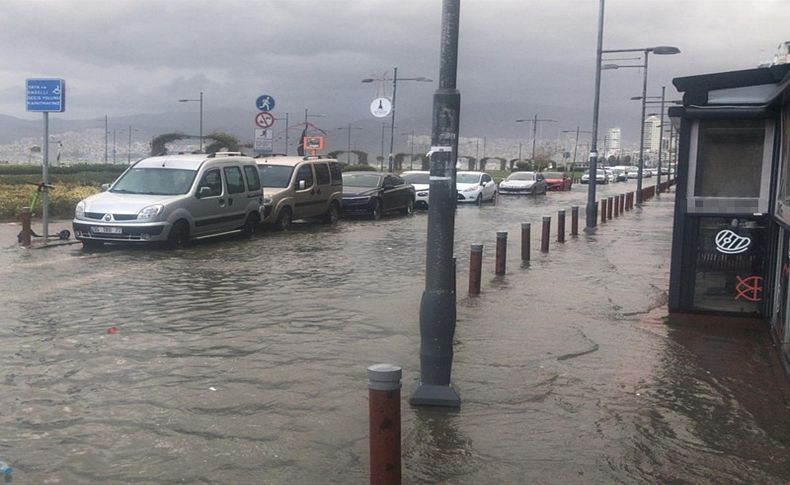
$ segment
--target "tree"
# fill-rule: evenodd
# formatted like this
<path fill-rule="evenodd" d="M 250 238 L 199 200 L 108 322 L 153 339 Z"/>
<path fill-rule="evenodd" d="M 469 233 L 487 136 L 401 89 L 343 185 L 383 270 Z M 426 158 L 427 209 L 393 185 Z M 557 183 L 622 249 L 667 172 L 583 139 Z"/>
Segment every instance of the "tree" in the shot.
<path fill-rule="evenodd" d="M 221 151 L 240 152 L 240 142 L 235 136 L 222 132 L 214 132 L 204 137 L 215 141 L 206 146 L 204 151 L 207 153 L 215 153 Z"/>

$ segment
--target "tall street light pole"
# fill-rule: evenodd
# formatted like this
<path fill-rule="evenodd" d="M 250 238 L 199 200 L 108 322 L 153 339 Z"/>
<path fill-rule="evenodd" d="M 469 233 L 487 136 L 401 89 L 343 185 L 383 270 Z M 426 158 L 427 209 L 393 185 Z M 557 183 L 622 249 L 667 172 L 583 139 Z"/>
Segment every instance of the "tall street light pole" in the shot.
<path fill-rule="evenodd" d="M 537 114 L 531 119 L 517 119 L 516 122 L 531 122 L 533 125 L 532 155 L 531 158 L 532 162 L 534 163 L 535 157 L 536 146 L 537 126 L 539 122 L 557 122 L 556 120 L 548 119 L 539 119 Z"/>
<path fill-rule="evenodd" d="M 362 130 L 364 128 L 352 126 L 350 122 L 346 127 L 339 127 L 338 130 L 347 130 L 347 161 L 350 165 L 351 161 L 350 160 L 351 146 L 351 133 L 354 129 L 358 130 Z"/>
<path fill-rule="evenodd" d="M 453 339 L 456 323 L 455 267 L 453 257 L 455 211 L 456 207 L 455 166 L 457 158 L 461 95 L 456 88 L 460 7 L 460 0 L 443 0 L 440 42 L 440 71 L 439 86 L 434 95 L 433 102 L 428 222 L 426 248 L 426 265 L 425 286 L 420 305 L 420 379 L 409 400 L 412 405 L 427 406 L 460 407 L 461 399 L 451 384 L 451 375 L 453 356 Z"/>
<path fill-rule="evenodd" d="M 594 95 L 594 100 L 591 141 L 589 155 L 589 171 L 588 196 L 586 208 L 586 231 L 592 231 L 596 226 L 597 221 L 596 212 L 596 202 L 597 148 L 598 119 L 599 115 L 601 71 L 601 64 L 602 58 L 605 0 L 600 0 L 599 7 L 598 30 L 597 37 L 596 60 Z"/>
<path fill-rule="evenodd" d="M 199 125 L 200 151 L 202 154 L 203 150 L 204 141 L 203 134 L 203 91 L 201 91 L 198 99 L 188 99 L 184 98 L 177 100 L 180 102 L 199 102 Z"/>
<path fill-rule="evenodd" d="M 563 130 L 562 133 L 575 133 L 575 140 L 573 156 L 573 163 L 575 167 L 577 156 L 577 152 L 579 140 L 580 133 L 592 133 L 592 131 L 580 130 L 580 126 L 577 126 L 576 130 Z"/>
<path fill-rule="evenodd" d="M 391 111 L 390 142 L 388 162 L 388 171 L 393 171 L 394 157 L 394 133 L 395 125 L 396 103 L 396 99 L 397 85 L 398 81 L 432 82 L 434 80 L 422 76 L 410 78 L 398 78 L 398 67 L 393 67 L 393 78 Z M 371 83 L 375 81 L 387 81 L 386 75 L 383 79 L 379 79 L 367 78 L 362 80 L 363 83 Z"/>
<path fill-rule="evenodd" d="M 131 149 L 132 131 L 136 132 L 140 130 L 136 129 L 133 130 L 132 125 L 129 125 L 128 144 L 128 161 L 127 159 L 128 164 L 131 164 Z"/>
<path fill-rule="evenodd" d="M 640 135 L 640 143 L 637 184 L 636 197 L 636 204 L 640 206 L 643 200 L 642 193 L 642 181 L 644 165 L 644 134 L 646 99 L 648 68 L 648 59 L 651 52 L 657 55 L 671 55 L 681 53 L 677 47 L 669 46 L 659 46 L 654 47 L 631 49 L 622 49 L 606 50 L 602 52 L 607 53 L 643 52 L 644 62 L 642 65 L 626 65 L 608 64 L 601 67 L 605 69 L 634 68 L 643 68 L 643 79 L 642 100 L 640 124 L 641 124 Z"/>

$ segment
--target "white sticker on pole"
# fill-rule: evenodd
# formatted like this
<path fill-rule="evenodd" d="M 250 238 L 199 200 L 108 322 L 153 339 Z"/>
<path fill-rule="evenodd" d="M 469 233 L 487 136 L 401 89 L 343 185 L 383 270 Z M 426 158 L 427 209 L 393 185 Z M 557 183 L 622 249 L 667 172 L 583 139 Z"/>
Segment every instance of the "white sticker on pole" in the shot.
<path fill-rule="evenodd" d="M 598 157 L 598 153 L 596 152 L 590 152 L 590 158 L 596 158 Z"/>
<path fill-rule="evenodd" d="M 449 146 L 432 146 L 430 152 L 430 153 L 443 152 L 451 152 L 453 147 Z"/>

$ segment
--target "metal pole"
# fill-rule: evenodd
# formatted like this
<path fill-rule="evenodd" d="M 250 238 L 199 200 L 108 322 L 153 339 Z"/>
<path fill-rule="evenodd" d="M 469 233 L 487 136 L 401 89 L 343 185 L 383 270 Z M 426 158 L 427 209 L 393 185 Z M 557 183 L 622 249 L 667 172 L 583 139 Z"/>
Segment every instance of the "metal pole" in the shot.
<path fill-rule="evenodd" d="M 549 251 L 549 242 L 550 234 L 551 216 L 543 216 L 542 221 L 541 249 L 541 252 L 548 253 Z"/>
<path fill-rule="evenodd" d="M 104 132 L 105 136 L 105 144 L 104 163 L 107 164 L 108 162 L 108 117 L 109 116 L 105 115 L 105 128 Z"/>
<path fill-rule="evenodd" d="M 42 179 L 43 185 L 41 197 L 42 203 L 42 228 L 45 246 L 48 242 L 48 236 L 49 200 L 48 192 L 49 178 L 49 112 L 43 112 L 43 117 L 44 131 L 42 169 Z M 35 208 L 31 207 L 30 209 L 33 213 Z"/>
<path fill-rule="evenodd" d="M 495 265 L 495 275 L 504 275 L 506 272 L 507 248 L 507 239 L 508 233 L 505 231 L 498 231 L 496 234 L 496 242 Z"/>
<path fill-rule="evenodd" d="M 604 19 L 605 0 L 600 0 L 598 26 L 598 33 L 596 57 L 594 100 L 591 141 L 589 159 L 590 181 L 588 185 L 588 196 L 586 210 L 586 229 L 591 230 L 596 227 L 596 186 L 595 179 L 597 172 L 597 140 L 600 92 L 602 52 Z"/>
<path fill-rule="evenodd" d="M 565 232 L 566 210 L 559 210 L 558 215 L 557 242 L 561 243 L 565 243 Z"/>
<path fill-rule="evenodd" d="M 456 195 L 454 169 L 458 151 L 458 137 L 461 97 L 456 87 L 460 9 L 460 0 L 443 0 L 440 42 L 440 75 L 439 86 L 434 95 L 432 122 L 432 146 L 443 148 L 431 154 L 428 222 L 426 248 L 426 267 L 425 286 L 420 305 L 420 379 L 409 400 L 412 405 L 422 405 L 460 407 L 461 398 L 451 385 L 451 375 L 453 355 L 453 339 L 456 323 L 456 298 L 453 288 L 454 277 L 453 256 Z"/>
<path fill-rule="evenodd" d="M 660 128 L 658 160 L 658 166 L 657 193 L 660 194 L 661 192 L 661 181 L 662 159 L 663 146 L 664 126 L 664 114 L 665 92 L 666 87 L 662 85 L 661 105 L 661 109 Z"/>
<path fill-rule="evenodd" d="M 641 110 L 641 118 L 640 143 L 637 186 L 637 197 L 636 201 L 637 205 L 641 204 L 643 199 L 642 186 L 642 182 L 644 162 L 644 134 L 645 116 L 646 102 L 647 80 L 649 49 L 644 50 L 643 84 Z"/>
<path fill-rule="evenodd" d="M 351 140 L 351 123 L 349 123 L 348 126 L 348 136 L 347 155 L 347 160 L 349 164 L 350 162 Z"/>
<path fill-rule="evenodd" d="M 522 261 L 530 261 L 531 243 L 531 223 L 521 223 L 521 255 Z"/>
<path fill-rule="evenodd" d="M 579 142 L 580 127 L 578 126 L 577 125 L 575 143 L 574 148 L 573 163 L 575 168 L 577 156 L 578 140 Z"/>
<path fill-rule="evenodd" d="M 471 244 L 470 261 L 469 283 L 468 292 L 471 295 L 479 295 L 481 287 L 482 267 L 482 260 L 483 244 Z"/>
<path fill-rule="evenodd" d="M 115 127 L 113 130 L 113 164 L 117 164 L 117 159 L 116 154 L 117 156 L 116 140 L 117 130 Z"/>
<path fill-rule="evenodd" d="M 531 159 L 534 164 L 536 145 L 537 123 L 538 116 L 537 114 L 536 114 L 533 121 L 533 129 L 532 152 Z"/>
<path fill-rule="evenodd" d="M 382 124 L 381 145 L 381 155 L 379 171 L 383 171 L 384 151 L 384 141 L 386 124 L 384 121 Z"/>
<path fill-rule="evenodd" d="M 415 136 L 414 130 L 412 130 L 410 142 L 410 149 L 411 147 L 410 156 L 410 160 L 409 169 L 413 171 L 413 167 L 414 147 L 414 134 Z"/>
<path fill-rule="evenodd" d="M 200 105 L 200 134 L 199 132 L 200 138 L 200 152 L 203 153 L 204 140 L 203 137 L 203 93 L 201 90 L 199 99 Z"/>
<path fill-rule="evenodd" d="M 400 396 L 402 368 L 388 364 L 376 364 L 367 368 L 369 395 L 369 436 L 370 470 L 369 484 L 374 485 L 401 485 L 401 425 Z"/>
<path fill-rule="evenodd" d="M 129 125 L 129 130 L 128 149 L 128 158 L 127 163 L 131 165 L 131 143 L 132 131 L 132 127 L 133 126 Z"/>
<path fill-rule="evenodd" d="M 572 206 L 571 211 L 571 236 L 578 236 L 578 218 L 579 206 Z"/>
<path fill-rule="evenodd" d="M 394 158 L 394 137 L 396 101 L 397 77 L 397 72 L 398 68 L 394 66 L 393 71 L 393 94 L 392 101 L 391 124 L 390 142 L 388 164 L 388 171 L 391 172 L 393 171 Z"/>
<path fill-rule="evenodd" d="M 285 150 L 284 150 L 286 157 L 288 154 L 288 148 L 289 136 L 288 132 L 289 128 L 289 113 L 286 112 L 286 117 L 285 142 Z"/>

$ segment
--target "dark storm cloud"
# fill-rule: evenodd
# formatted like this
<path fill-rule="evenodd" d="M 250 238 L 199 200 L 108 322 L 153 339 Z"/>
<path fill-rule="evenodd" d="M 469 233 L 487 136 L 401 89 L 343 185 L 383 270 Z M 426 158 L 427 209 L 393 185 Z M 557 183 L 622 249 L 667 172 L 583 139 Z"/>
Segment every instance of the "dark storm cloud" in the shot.
<path fill-rule="evenodd" d="M 376 85 L 362 85 L 359 80 L 399 67 L 401 76 L 437 76 L 441 2 L 421 0 L 137 1 L 50 0 L 46 1 L 4 0 L 0 24 L 0 43 L 4 50 L 0 67 L 0 113 L 23 117 L 23 86 L 25 77 L 55 76 L 67 79 L 70 119 L 175 110 L 178 98 L 205 92 L 207 109 L 251 109 L 254 97 L 265 92 L 275 94 L 280 108 L 299 114 L 304 108 L 330 113 L 332 125 L 370 117 L 367 103 L 376 95 Z M 481 135 L 513 136 L 524 127 L 514 125 L 515 116 L 565 116 L 558 129 L 590 124 L 598 8 L 597 0 L 462 0 L 458 83 L 462 93 L 464 125 Z M 782 0 L 609 0 L 606 5 L 605 48 L 638 48 L 664 44 L 680 46 L 682 55 L 650 58 L 650 94 L 655 94 L 675 76 L 753 67 L 771 57 L 774 46 L 787 38 L 786 19 L 790 18 L 790 2 Z M 638 109 L 628 97 L 641 94 L 641 72 L 638 68 L 604 72 L 602 92 L 602 125 L 638 125 Z M 404 115 L 428 119 L 434 85 L 403 84 L 399 85 L 398 108 Z"/>

